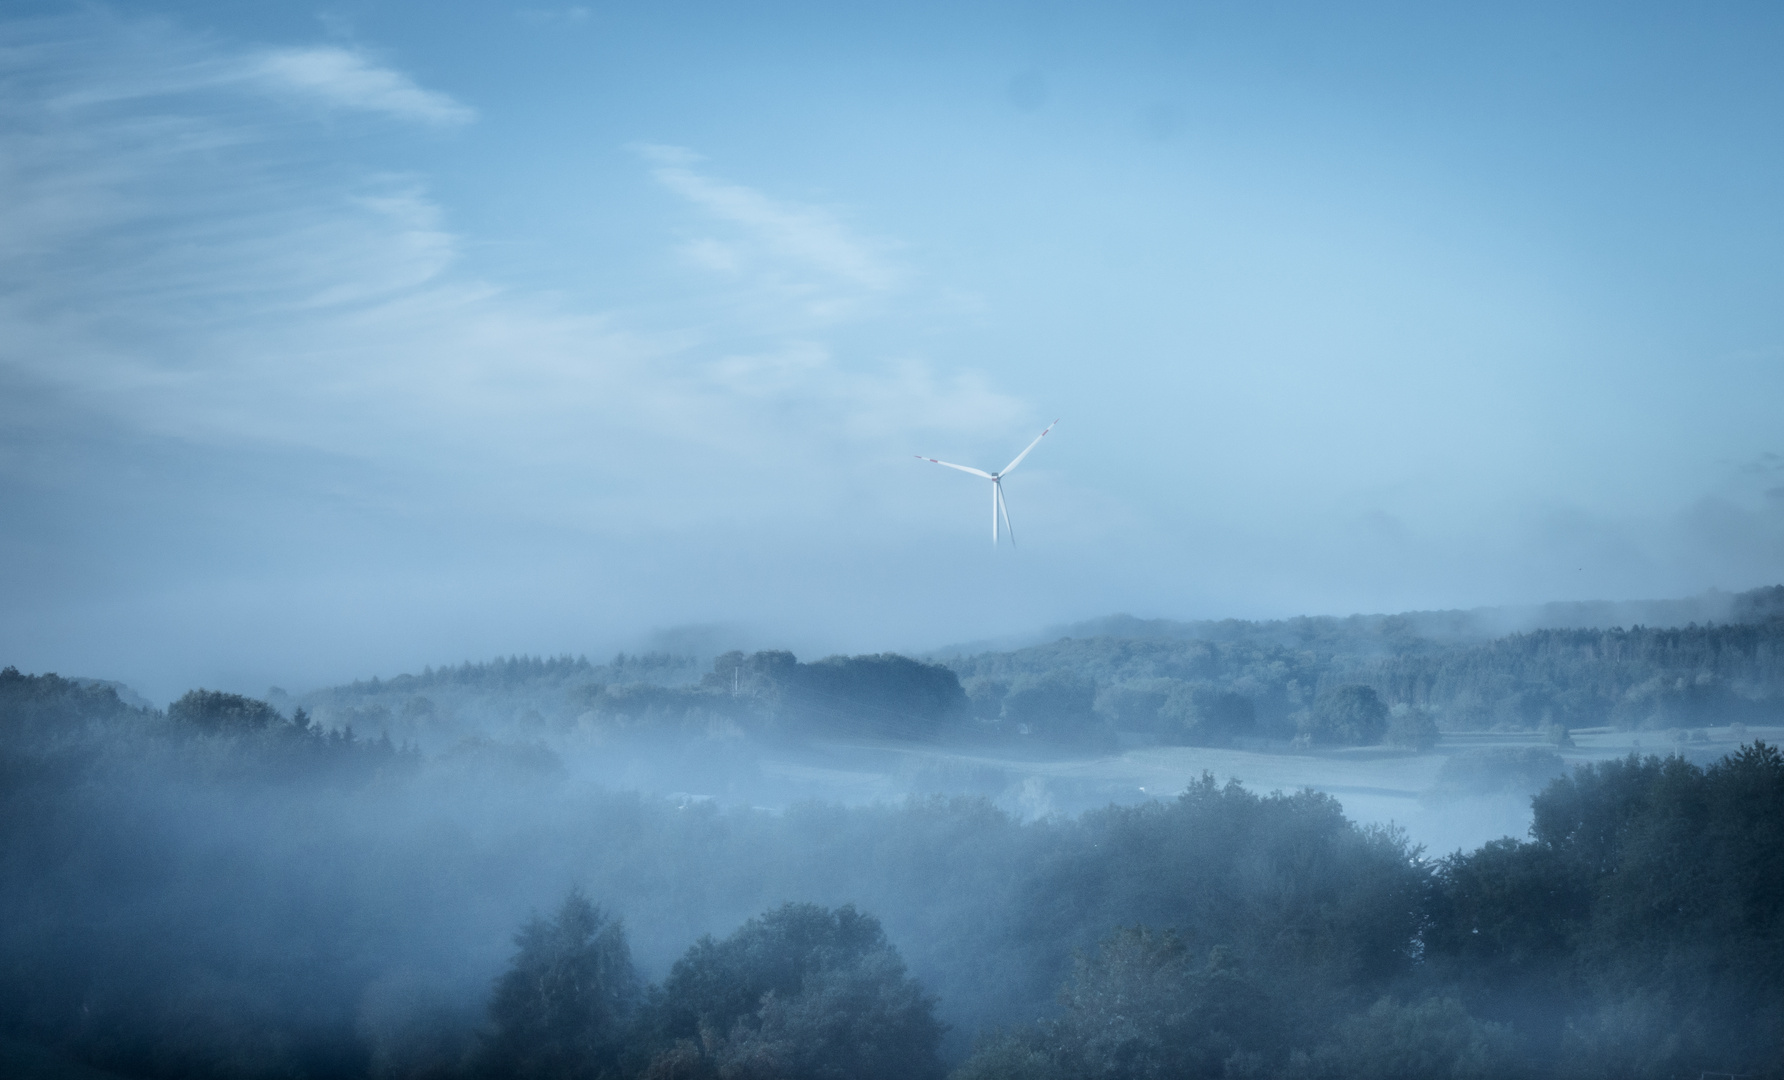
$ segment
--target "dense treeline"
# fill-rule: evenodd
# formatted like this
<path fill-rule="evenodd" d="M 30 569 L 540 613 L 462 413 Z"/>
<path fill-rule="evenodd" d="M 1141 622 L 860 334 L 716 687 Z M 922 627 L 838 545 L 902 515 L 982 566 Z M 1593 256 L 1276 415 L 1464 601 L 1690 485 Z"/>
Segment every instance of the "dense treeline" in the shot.
<path fill-rule="evenodd" d="M 1771 720 L 1784 714 L 1784 619 L 1764 623 L 1619 630 L 1543 630 L 1509 637 L 1453 653 L 1386 660 L 1366 677 L 1388 700 L 1432 708 L 1448 725 L 1459 727 L 1581 727 L 1607 724 L 1639 728 L 1685 728 Z"/>
<path fill-rule="evenodd" d="M 958 728 L 968 709 L 957 678 L 945 667 L 893 654 L 826 658 L 806 664 L 785 651 L 723 653 L 701 675 L 687 658 L 618 656 L 609 665 L 593 666 L 584 659 L 512 659 L 352 684 L 307 695 L 300 701 L 327 724 L 383 732 L 427 747 L 445 747 L 465 738 L 497 734 L 527 738 L 725 737 L 796 737 L 818 733 L 903 738 L 932 738 Z"/>
<path fill-rule="evenodd" d="M 1675 758 L 1630 758 L 1578 767 L 1536 796 L 1530 842 L 1503 840 L 1442 861 L 1434 878 L 1425 946 L 1433 976 L 1451 984 L 1481 1015 L 1513 1025 L 1535 1060 L 1558 1060 L 1569 1070 L 1658 1077 L 1699 1070 L 1770 1075 L 1784 1069 L 1784 753 L 1756 743 L 1705 768 Z"/>
<path fill-rule="evenodd" d="M 378 782 L 412 775 L 420 761 L 415 752 L 312 725 L 302 713 L 288 721 L 264 702 L 202 690 L 186 694 L 165 713 L 124 705 L 113 688 L 0 669 L 0 950 L 0 1011 L 8 1033 L 81 1048 L 84 1057 L 153 1075 L 229 1076 L 253 1071 L 268 1058 L 266 1039 L 284 1038 L 286 1066 L 321 1075 L 351 1075 L 365 1060 L 349 1004 L 328 1002 L 318 965 L 282 953 L 337 946 L 336 962 L 348 963 L 349 940 L 325 941 L 286 929 L 285 919 L 309 931 L 298 896 L 281 896 L 288 872 L 210 882 L 211 870 L 233 867 L 227 853 L 264 845 L 268 823 L 240 817 L 240 810 L 335 802 Z M 264 857 L 291 858 L 290 844 Z"/>
<path fill-rule="evenodd" d="M 1426 653 L 1479 644 L 1522 630 L 1761 623 L 1784 617 L 1784 586 L 1771 586 L 1732 595 L 1715 591 L 1684 599 L 1623 602 L 1560 602 L 1522 608 L 1489 608 L 1342 616 L 1307 616 L 1261 621 L 1232 619 L 1189 621 L 1111 616 L 1066 626 L 1052 636 L 1078 639 L 1185 640 L 1276 646 L 1296 652 L 1361 660 Z"/>
<path fill-rule="evenodd" d="M 269 694 L 270 702 L 285 710 L 302 706 L 328 726 L 389 733 L 394 737 L 434 749 L 497 730 L 536 734 L 573 724 L 578 715 L 588 711 L 587 695 L 605 687 L 683 688 L 699 680 L 703 668 L 694 658 L 657 653 L 636 655 L 618 654 L 608 664 L 594 665 L 585 657 L 509 657 L 487 662 L 424 669 L 423 673 L 362 681 L 312 692 L 297 700 L 276 687 Z"/>
<path fill-rule="evenodd" d="M 1656 729 L 1777 721 L 1784 716 L 1784 586 L 1729 597 L 1727 623 L 1670 628 L 1544 629 L 1482 641 L 1467 638 L 1444 622 L 1407 616 L 1197 624 L 1200 637 L 1180 638 L 1150 628 L 1148 636 L 1071 638 L 1016 651 L 951 657 L 977 718 L 1094 744 L 1107 744 L 1115 730 L 1153 734 L 1170 743 L 1213 744 L 1249 737 L 1317 742 L 1375 742 L 1389 735 L 1387 722 L 1364 725 L 1356 735 L 1335 735 L 1330 699 L 1366 686 L 1409 730 L 1403 741 L 1417 745 L 1419 728 L 1528 730 L 1608 725 Z"/>
<path fill-rule="evenodd" d="M 1438 861 L 1419 884 L 1419 963 L 1399 965 L 1398 978 L 1370 984 L 1354 978 L 1335 984 L 1353 991 L 1384 990 L 1374 1002 L 1313 1020 L 1277 999 L 1282 978 L 1303 979 L 1308 964 L 1246 965 L 1238 929 L 1207 935 L 1218 919 L 1200 919 L 1189 934 L 1164 920 L 1117 930 L 1094 952 L 1080 955 L 1057 1017 L 986 1042 L 960 1072 L 966 1078 L 1287 1076 L 1329 1078 L 1776 1075 L 1784 1074 L 1784 753 L 1756 743 L 1704 769 L 1676 757 L 1635 757 L 1579 767 L 1537 795 L 1531 841 L 1501 840 Z M 1248 914 L 1237 925 L 1294 932 L 1279 919 Z"/>
<path fill-rule="evenodd" d="M 603 666 L 578 658 L 514 658 L 351 684 L 293 698 L 275 690 L 269 699 L 285 713 L 301 704 L 327 727 L 377 732 L 436 751 L 475 737 L 595 741 L 653 736 L 702 739 L 829 736 L 1037 744 L 1070 752 L 1102 752 L 1132 734 L 1171 744 L 1215 746 L 1259 744 L 1429 746 L 1442 730 L 1553 730 L 1606 725 L 1646 729 L 1685 729 L 1784 720 L 1784 590 L 1782 586 L 1721 598 L 1713 607 L 1730 621 L 1671 628 L 1539 630 L 1484 639 L 1481 619 L 1460 612 L 1166 625 L 1111 618 L 1081 628 L 1103 636 L 1068 638 L 1016 651 L 953 655 L 934 663 L 888 654 L 801 661 L 786 651 L 729 652 L 706 664 L 689 657 L 621 654 Z"/>
<path fill-rule="evenodd" d="M 0 688 L 0 1033 L 127 1076 L 924 1077 L 956 1062 L 963 1077 L 1288 1076 L 1292 1077 L 1780 1075 L 1784 1064 L 1784 756 L 1758 743 L 1706 768 L 1679 759 L 1635 758 L 1578 768 L 1538 795 L 1533 835 L 1428 862 L 1396 832 L 1355 826 L 1328 795 L 1261 795 L 1205 777 L 1177 798 L 1022 824 L 979 799 L 941 799 L 856 808 L 808 804 L 775 814 L 604 793 L 492 744 L 434 757 L 316 729 L 246 697 L 194 691 L 163 714 L 125 706 L 112 690 L 6 670 Z"/>

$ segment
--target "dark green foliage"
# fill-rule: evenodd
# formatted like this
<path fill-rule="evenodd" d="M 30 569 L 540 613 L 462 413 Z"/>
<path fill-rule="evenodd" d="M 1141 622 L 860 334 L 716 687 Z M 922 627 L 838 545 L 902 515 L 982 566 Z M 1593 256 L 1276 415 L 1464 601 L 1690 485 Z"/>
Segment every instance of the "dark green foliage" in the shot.
<path fill-rule="evenodd" d="M 735 695 L 705 684 L 698 687 L 671 687 L 640 683 L 621 685 L 592 684 L 581 688 L 569 696 L 604 730 L 613 733 L 690 736 L 715 734 L 730 731 L 767 730 L 773 721 L 769 702 L 747 695 Z"/>
<path fill-rule="evenodd" d="M 968 687 L 1014 687 L 1055 678 L 1092 684 L 1104 720 L 1125 731 L 1160 731 L 1159 711 L 1175 691 L 1236 695 L 1251 705 L 1255 734 L 1284 738 L 1293 736 L 1293 715 L 1307 704 L 1331 660 L 1268 642 L 1099 639 L 1067 639 L 1010 653 L 987 653 L 949 661 Z"/>
<path fill-rule="evenodd" d="M 933 1002 L 906 973 L 902 960 L 887 942 L 878 921 L 846 905 L 836 910 L 790 903 L 751 920 L 724 941 L 702 938 L 676 965 L 652 997 L 645 1026 L 652 1052 L 647 1068 L 653 1075 L 710 1073 L 740 1080 L 813 1080 L 843 1078 L 898 1080 L 939 1076 L 941 1069 L 936 1053 L 943 1028 L 933 1016 Z"/>
<path fill-rule="evenodd" d="M 689 684 L 697 682 L 703 666 L 691 657 L 660 654 L 630 655 L 622 653 L 603 666 L 567 656 L 552 658 L 520 657 L 426 669 L 422 673 L 362 681 L 306 694 L 301 701 L 328 727 L 387 732 L 431 749 L 443 749 L 467 737 L 520 734 L 531 739 L 575 725 L 582 717 L 623 732 L 662 727 L 671 733 L 705 733 L 714 725 L 731 721 L 730 698 L 720 701 L 711 695 L 687 694 Z M 662 699 L 638 701 L 627 692 L 639 685 L 670 692 Z"/>
<path fill-rule="evenodd" d="M 1184 745 L 1217 746 L 1227 745 L 1235 738 L 1253 735 L 1257 729 L 1256 710 L 1249 699 L 1240 694 L 1203 687 L 1174 690 L 1158 712 L 1167 741 Z"/>
<path fill-rule="evenodd" d="M 1097 694 L 1096 706 L 1119 730 L 1155 734 L 1166 744 L 1213 746 L 1227 746 L 1235 739 L 1259 733 L 1256 709 L 1251 701 L 1243 695 L 1177 679 L 1154 679 L 1108 688 Z"/>
<path fill-rule="evenodd" d="M 1096 688 L 1094 682 L 1065 672 L 1018 679 L 1003 697 L 1000 720 L 1006 731 L 1056 744 L 1094 749 L 1110 745 L 1112 733 L 1094 711 Z"/>
<path fill-rule="evenodd" d="M 1426 950 L 1437 968 L 1472 985 L 1490 1009 L 1559 1040 L 1559 1053 L 1589 1075 L 1618 1074 L 1617 1060 L 1641 1059 L 1629 1074 L 1661 1075 L 1682 1070 L 1753 1072 L 1784 1069 L 1784 862 L 1784 758 L 1775 747 L 1755 743 L 1705 769 L 1678 758 L 1631 758 L 1579 767 L 1537 796 L 1531 843 L 1504 841 L 1444 861 L 1437 878 Z M 1605 1057 L 1605 1049 L 1623 1045 L 1623 1058 Z"/>
<path fill-rule="evenodd" d="M 1385 997 L 1363 1013 L 1340 1022 L 1334 1038 L 1310 1054 L 1297 1056 L 1287 1071 L 1296 1080 L 1511 1080 L 1522 1073 L 1507 1027 L 1474 1019 L 1454 998 L 1432 997 L 1407 1004 Z"/>
<path fill-rule="evenodd" d="M 1068 840 L 1028 886 L 1026 935 L 1088 949 L 1107 927 L 1138 924 L 1174 929 L 1195 956 L 1224 945 L 1246 969 L 1274 973 L 1293 970 L 1303 986 L 1376 985 L 1409 969 L 1418 931 L 1424 874 L 1402 836 L 1358 828 L 1345 819 L 1336 800 L 1314 792 L 1257 796 L 1233 782 L 1221 786 L 1206 774 L 1177 800 L 1087 813 L 1065 833 Z M 1046 974 L 1055 985 L 1063 972 L 1056 968 Z"/>
<path fill-rule="evenodd" d="M 1179 680 L 1158 678 L 1100 687 L 1094 705 L 1119 731 L 1142 733 L 1158 733 L 1160 725 L 1160 711 L 1178 687 L 1188 688 L 1192 685 Z M 971 683 L 983 683 L 988 681 L 980 677 Z"/>
<path fill-rule="evenodd" d="M 285 719 L 268 703 L 234 694 L 199 689 L 190 691 L 168 707 L 168 718 L 175 723 L 187 725 L 207 734 L 245 734 L 262 732 L 275 725 L 284 725 Z"/>
<path fill-rule="evenodd" d="M 702 680 L 702 689 L 753 704 L 771 725 L 836 734 L 867 734 L 900 739 L 929 739 L 965 722 L 970 713 L 969 702 L 956 675 L 950 669 L 890 653 L 851 657 L 833 656 L 808 664 L 798 662 L 790 651 L 728 653 L 716 658 L 712 672 Z"/>
<path fill-rule="evenodd" d="M 497 983 L 489 1008 L 492 1029 L 480 1054 L 477 1070 L 482 1075 L 520 1080 L 589 1080 L 617 1076 L 628 1021 L 639 1000 L 640 988 L 622 926 L 573 889 L 552 919 L 531 919 L 515 938 L 517 952 L 509 969 Z"/>
<path fill-rule="evenodd" d="M 1390 701 L 1428 706 L 1453 727 L 1541 728 L 1556 725 L 1575 728 L 1607 724 L 1645 728 L 1692 727 L 1784 716 L 1784 619 L 1762 623 L 1602 630 L 1540 630 L 1432 655 L 1398 657 L 1382 661 L 1367 679 Z"/>
<path fill-rule="evenodd" d="M 1043 1034 L 1036 1031 L 997 1032 L 979 1042 L 970 1058 L 950 1075 L 950 1080 L 1071 1080 L 1076 1075 L 1060 1058 Z"/>
<path fill-rule="evenodd" d="M 1181 902 L 1206 884 L 1169 877 L 1160 883 L 1146 920 L 1178 931 L 1122 930 L 1076 967 L 1060 1019 L 986 1040 L 957 1076 L 974 1079 L 1110 1076 L 1283 1076 L 1305 1080 L 1449 1077 L 1676 1077 L 1712 1073 L 1770 1076 L 1784 1068 L 1784 753 L 1756 743 L 1704 769 L 1679 758 L 1635 758 L 1580 767 L 1539 794 L 1531 842 L 1501 840 L 1439 862 L 1420 910 L 1422 960 L 1334 969 L 1291 905 L 1243 911 L 1259 869 L 1247 866 L 1239 889 L 1215 887 L 1199 909 Z M 1121 917 L 1142 908 L 1117 867 L 1128 858 L 1156 871 L 1181 863 L 1203 867 L 1217 883 L 1225 877 L 1222 854 L 1209 838 L 1243 833 L 1244 795 L 1222 807 L 1207 781 L 1187 797 L 1213 816 L 1183 835 L 1196 837 L 1193 852 L 1148 845 L 1141 859 L 1117 822 L 1086 815 L 1110 861 L 1070 867 L 1067 882 L 1046 882 L 1048 896 L 1089 898 L 1106 875 L 1126 900 Z M 1223 940 L 1234 958 L 1198 968 L 1193 940 Z M 1258 974 L 1206 995 L 1203 982 L 1221 970 Z M 1347 943 L 1386 939 L 1358 920 L 1334 935 Z M 1289 832 L 1279 825 L 1243 842 L 1266 853 Z M 1115 909 L 1073 908 L 1073 921 L 1107 924 Z M 1328 895 L 1316 907 L 1324 924 L 1347 906 Z M 1396 985 L 1404 988 L 1361 1008 L 1358 994 Z M 1297 897 L 1304 882 L 1291 876 L 1267 893 Z M 1266 926 L 1277 935 L 1261 942 L 1248 928 Z M 1389 911 L 1404 903 L 1383 896 L 1375 904 Z"/>
<path fill-rule="evenodd" d="M 1270 865 L 1273 846 L 1296 832 L 1284 822 L 1247 836 L 1243 821 L 1261 810 L 1206 783 L 1185 798 L 1211 817 L 1182 834 L 1195 848 L 1138 861 L 1163 879 L 1147 906 L 1118 868 L 1135 850 L 1120 823 L 1087 815 L 1111 861 L 1070 867 L 1072 883 L 1048 882 L 1048 895 L 1089 897 L 1106 877 L 1124 901 L 1122 916 L 1148 906 L 1146 922 L 1177 931 L 1122 930 L 1077 964 L 1058 1019 L 987 1041 L 961 1071 L 961 1077 L 1109 1077 L 1284 1076 L 1309 1080 L 1519 1077 L 1670 1077 L 1708 1072 L 1776 1076 L 1784 1065 L 1784 753 L 1756 743 L 1705 769 L 1679 758 L 1634 758 L 1580 767 L 1539 794 L 1531 842 L 1503 840 L 1442 860 L 1410 922 L 1422 923 L 1422 963 L 1405 954 L 1386 963 L 1359 963 L 1361 943 L 1395 938 L 1365 916 L 1334 920 L 1339 910 L 1407 910 L 1391 893 L 1353 906 L 1328 893 L 1307 922 L 1279 898 L 1300 896 L 1309 881 L 1292 873 L 1262 891 L 1278 905 L 1264 915 L 1252 890 L 1274 876 L 1254 862 L 1233 882 L 1216 838 L 1238 835 Z M 1108 906 L 1072 912 L 1079 924 L 1107 923 L 1115 912 Z M 1217 885 L 1168 875 L 1177 864 L 1198 865 Z M 1414 988 L 1361 1007 L 1359 995 L 1396 985 Z M 1207 965 L 1199 965 L 1197 940 L 1218 943 Z M 1304 871 L 1309 847 L 1303 834 L 1293 866 Z M 1333 865 L 1311 879 L 1334 877 Z"/>
<path fill-rule="evenodd" d="M 1346 684 L 1321 693 L 1299 726 L 1299 732 L 1315 745 L 1371 746 L 1380 743 L 1387 734 L 1389 710 L 1372 688 L 1358 684 Z"/>
<path fill-rule="evenodd" d="M 901 738 L 931 738 L 966 718 L 969 704 L 956 674 L 948 668 L 890 653 L 851 657 L 834 656 L 808 664 L 797 665 L 790 674 L 785 693 L 788 701 L 829 727 L 847 730 L 851 724 L 880 735 Z"/>
<path fill-rule="evenodd" d="M 980 677 L 965 680 L 961 683 L 968 698 L 970 715 L 975 720 L 985 724 L 994 723 L 1001 719 L 1004 700 L 1009 690 L 1008 683 L 992 678 Z"/>
<path fill-rule="evenodd" d="M 1770 589 L 1711 603 L 1672 605 L 1674 612 L 1727 610 L 1737 622 L 1676 628 L 1541 630 L 1489 640 L 1489 621 L 1464 612 L 1159 625 L 1119 617 L 1078 628 L 1088 635 L 1016 651 L 951 657 L 952 683 L 937 665 L 888 654 L 801 662 L 788 651 L 727 652 L 699 679 L 692 657 L 618 655 L 606 666 L 575 658 L 514 658 L 357 683 L 304 698 L 328 727 L 380 731 L 441 748 L 489 729 L 466 730 L 466 717 L 503 716 L 506 735 L 533 738 L 574 728 L 627 736 L 839 735 L 923 740 L 959 734 L 1057 745 L 1062 749 L 1095 753 L 1114 744 L 1113 730 L 1153 735 L 1165 743 L 1218 746 L 1249 738 L 1361 745 L 1382 740 L 1416 750 L 1432 745 L 1432 729 L 1546 729 L 1614 724 L 1630 727 L 1698 727 L 1784 718 L 1784 623 Z M 1321 703 L 1355 685 L 1369 688 L 1404 721 L 1377 735 L 1372 718 L 1331 718 Z"/>
<path fill-rule="evenodd" d="M 1455 976 L 1492 985 L 1524 984 L 1563 974 L 1591 904 L 1589 886 L 1551 846 L 1524 843 L 1508 838 L 1493 841 L 1466 855 L 1458 852 L 1439 863 L 1436 888 L 1428 908 L 1430 915 L 1424 938 L 1427 954 L 1438 959 Z"/>
<path fill-rule="evenodd" d="M 1217 948 L 1204 958 L 1195 957 L 1176 934 L 1137 927 L 1116 930 L 1092 955 L 1080 957 L 1070 982 L 1061 990 L 1061 1015 L 1026 1032 L 1008 1032 L 982 1043 L 953 1080 L 1148 1080 L 1287 1076 L 1296 1080 L 1498 1080 L 1522 1073 L 1509 1028 L 1475 1019 L 1454 998 L 1433 996 L 1406 1003 L 1384 997 L 1365 1010 L 1342 1015 L 1330 1027 L 1308 1019 L 1295 1000 L 1303 992 L 1291 978 L 1256 979 L 1243 972 L 1226 950 Z"/>
<path fill-rule="evenodd" d="M 1120 617 L 1077 628 L 1081 636 L 1010 652 L 953 657 L 948 661 L 968 687 L 1012 687 L 1027 679 L 1062 677 L 1091 680 L 1097 687 L 1099 709 L 1122 731 L 1155 732 L 1158 711 L 1175 684 L 1243 697 L 1255 710 L 1257 736 L 1291 739 L 1321 694 L 1351 684 L 1367 685 L 1385 703 L 1422 709 L 1444 729 L 1586 727 L 1607 724 L 1647 728 L 1700 727 L 1739 722 L 1775 722 L 1784 717 L 1784 624 L 1778 587 L 1732 597 L 1732 622 L 1664 628 L 1538 630 L 1494 639 L 1465 612 L 1296 619 L 1261 624 L 1234 620 L 1165 626 Z M 975 694 L 975 716 L 993 717 Z"/>
<path fill-rule="evenodd" d="M 1389 745 L 1426 752 L 1433 748 L 1439 740 L 1440 732 L 1433 718 L 1425 708 L 1401 704 L 1391 707 L 1385 741 Z"/>
<path fill-rule="evenodd" d="M 1733 597 L 1729 618 L 1730 622 L 1756 624 L 1784 620 L 1784 584 L 1750 590 Z"/>
<path fill-rule="evenodd" d="M 217 694 L 221 717 L 208 734 L 201 723 L 125 706 L 112 688 L 0 670 L 0 1028 L 11 1034 L 58 1047 L 82 1061 L 133 1076 L 183 1077 L 359 1076 L 367 1066 L 366 1046 L 356 1033 L 352 998 L 319 994 L 326 969 L 358 945 L 345 921 L 310 904 L 281 862 L 297 853 L 284 837 L 266 843 L 267 825 L 242 812 L 240 798 L 282 800 L 297 790 L 319 790 L 334 800 L 374 777 L 404 772 L 413 760 L 382 741 L 369 743 L 269 716 L 265 704 Z M 293 941 L 291 924 L 301 925 L 301 945 Z"/>
<path fill-rule="evenodd" d="M 95 727 L 138 726 L 153 714 L 126 706 L 110 686 L 88 685 L 51 674 L 27 676 L 11 665 L 0 671 L 0 755 L 11 756 L 29 749 L 35 751 L 76 744 L 91 737 Z"/>
<path fill-rule="evenodd" d="M 1049 1043 L 1055 1048 L 1056 1059 L 1073 1076 L 1128 1080 L 1157 1077 L 1195 1078 L 1224 1076 L 1230 1061 L 1260 1061 L 1267 1055 L 1279 1055 L 1284 1042 L 1284 1015 L 1281 1005 L 1254 980 L 1245 976 L 1224 947 L 1197 957 L 1174 932 L 1157 933 L 1145 927 L 1122 928 L 1101 943 L 1094 954 L 1079 958 L 1071 981 L 1062 992 L 1063 1017 L 1051 1023 Z"/>
<path fill-rule="evenodd" d="M 696 682 L 686 658 L 617 656 L 609 665 L 593 666 L 585 660 L 520 658 L 362 683 L 310 695 L 306 698 L 331 725 L 391 730 L 444 749 L 464 739 L 499 734 L 512 738 L 537 739 L 573 732 L 644 742 L 720 740 L 752 736 L 862 735 L 900 739 L 932 739 L 966 725 L 970 706 L 955 674 L 947 668 L 892 654 L 830 658 L 801 664 L 791 652 L 777 651 L 721 654 Z"/>
<path fill-rule="evenodd" d="M 300 707 L 289 722 L 268 703 L 234 694 L 203 690 L 191 690 L 171 705 L 166 715 L 125 705 L 112 687 L 86 684 L 52 675 L 26 676 L 9 667 L 0 672 L 0 759 L 10 758 L 29 748 L 85 752 L 90 766 L 100 753 L 161 755 L 173 749 L 168 737 L 200 736 L 202 747 L 179 758 L 180 767 L 243 780 L 310 778 L 325 775 L 335 779 L 360 780 L 384 770 L 412 768 L 419 755 L 398 749 L 384 736 L 370 741 L 358 739 L 351 730 L 323 730 Z"/>
<path fill-rule="evenodd" d="M 420 756 L 413 747 L 398 749 L 384 732 L 371 741 L 358 738 L 351 728 L 327 730 L 314 723 L 304 709 L 298 708 L 289 722 L 267 703 L 237 695 L 193 690 L 169 708 L 170 729 L 177 734 L 200 732 L 207 746 L 189 759 L 192 765 L 207 760 L 210 768 L 225 776 L 251 782 L 282 781 L 297 782 L 327 779 L 332 782 L 360 783 L 382 773 L 413 770 Z"/>
<path fill-rule="evenodd" d="M 493 690 L 524 689 L 541 683 L 566 684 L 654 682 L 664 685 L 691 681 L 699 674 L 691 657 L 654 653 L 639 655 L 619 654 L 607 665 L 594 665 L 585 657 L 560 656 L 556 657 L 509 656 L 484 663 L 467 663 L 436 668 L 429 667 L 421 674 L 359 681 L 328 691 L 334 697 L 374 697 L 450 688 Z"/>
<path fill-rule="evenodd" d="M 701 680 L 701 687 L 711 690 L 764 699 L 777 705 L 787 686 L 794 681 L 799 665 L 795 655 L 782 649 L 748 654 L 738 651 L 727 652 L 714 660 L 711 672 Z"/>
<path fill-rule="evenodd" d="M 926 739 L 959 732 L 1094 751 L 1112 745 L 1111 727 L 1186 745 L 1223 745 L 1246 737 L 1292 740 L 1305 722 L 1324 738 L 1313 714 L 1317 697 L 1347 685 L 1367 685 L 1385 704 L 1412 708 L 1413 728 L 1389 736 L 1395 746 L 1428 746 L 1431 732 L 1420 713 L 1444 729 L 1584 727 L 1608 723 L 1639 727 L 1696 727 L 1784 718 L 1784 622 L 1774 588 L 1723 599 L 1661 606 L 1661 617 L 1711 613 L 1734 622 L 1672 629 L 1544 630 L 1489 640 L 1489 620 L 1464 612 L 1167 624 L 1117 617 L 1076 628 L 1084 636 L 1017 651 L 950 658 L 962 694 L 929 664 L 890 655 L 827 659 L 803 665 L 789 652 L 725 653 L 701 679 L 693 657 L 621 654 L 603 666 L 581 659 L 516 657 L 361 682 L 308 695 L 303 700 L 329 728 L 381 731 L 439 749 L 488 729 L 466 730 L 468 718 L 504 717 L 505 734 L 533 737 L 578 726 L 624 736 L 847 735 Z M 1095 713 L 1083 710 L 1081 689 L 1088 682 L 1094 695 Z M 1587 605 L 1580 616 L 1607 616 Z"/>

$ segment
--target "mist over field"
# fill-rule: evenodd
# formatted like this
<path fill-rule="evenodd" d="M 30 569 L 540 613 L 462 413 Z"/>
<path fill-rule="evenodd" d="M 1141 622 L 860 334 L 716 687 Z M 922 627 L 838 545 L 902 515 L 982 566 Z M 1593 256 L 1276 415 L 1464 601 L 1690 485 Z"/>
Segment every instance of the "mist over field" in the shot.
<path fill-rule="evenodd" d="M 1784 1077 L 1784 305 L 1783 17 L 1770 7 L 1105 4 L 484 4 L 15 0 L 0 11 L 0 1077 L 318 1080 L 1040 1080 Z"/>

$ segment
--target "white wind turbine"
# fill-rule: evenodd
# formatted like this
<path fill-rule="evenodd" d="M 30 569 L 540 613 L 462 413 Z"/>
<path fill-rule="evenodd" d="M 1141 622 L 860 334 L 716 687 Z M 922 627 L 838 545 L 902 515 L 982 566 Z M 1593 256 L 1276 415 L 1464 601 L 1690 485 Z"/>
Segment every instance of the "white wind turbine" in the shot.
<path fill-rule="evenodd" d="M 993 544 L 995 548 L 999 539 L 999 517 L 1001 513 L 1004 531 L 1008 532 L 1011 545 L 1015 546 L 1013 528 L 1010 524 L 1001 483 L 1002 478 L 1015 469 L 1028 454 L 1059 423 L 1057 418 L 1048 427 L 1005 467 L 997 472 L 991 473 L 975 468 L 942 461 L 920 455 L 913 455 L 922 460 L 975 475 L 990 480 L 992 484 L 992 503 Z"/>

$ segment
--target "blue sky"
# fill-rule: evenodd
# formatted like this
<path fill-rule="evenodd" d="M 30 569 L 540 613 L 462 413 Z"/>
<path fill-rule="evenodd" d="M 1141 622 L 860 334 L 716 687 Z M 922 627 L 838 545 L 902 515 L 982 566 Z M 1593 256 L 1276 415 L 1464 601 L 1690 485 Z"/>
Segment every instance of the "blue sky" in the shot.
<path fill-rule="evenodd" d="M 673 626 L 726 624 L 740 640 L 815 652 L 921 648 L 1118 611 L 1154 616 L 1254 616 L 1671 595 L 1784 581 L 1784 73 L 1784 20 L 1772 6 L 1310 5 L 305 5 L 237 3 L 11 4 L 0 23 L 0 635 L 0 661 L 127 680 L 163 698 L 195 683 L 260 692 L 511 652 L 604 652 Z M 983 482 L 912 460 L 915 453 L 996 468 L 1056 416 L 1063 423 L 1007 485 L 1020 550 L 990 550 Z"/>

